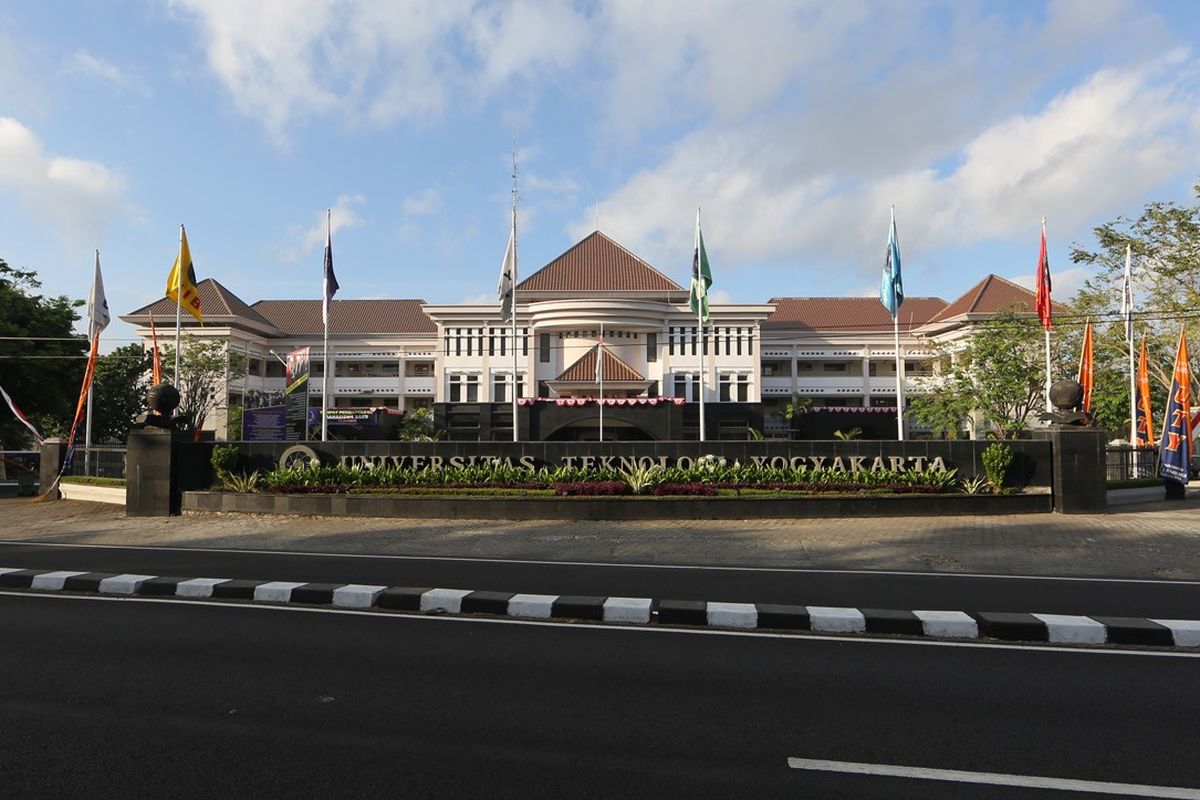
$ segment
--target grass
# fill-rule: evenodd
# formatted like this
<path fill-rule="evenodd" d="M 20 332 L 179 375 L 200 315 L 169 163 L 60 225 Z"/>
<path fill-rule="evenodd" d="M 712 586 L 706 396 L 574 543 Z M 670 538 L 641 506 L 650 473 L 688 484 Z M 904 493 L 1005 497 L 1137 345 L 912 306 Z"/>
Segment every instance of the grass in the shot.
<path fill-rule="evenodd" d="M 61 479 L 61 483 L 68 483 L 97 486 L 114 487 L 126 487 L 126 479 L 85 476 L 68 476 L 64 475 Z"/>

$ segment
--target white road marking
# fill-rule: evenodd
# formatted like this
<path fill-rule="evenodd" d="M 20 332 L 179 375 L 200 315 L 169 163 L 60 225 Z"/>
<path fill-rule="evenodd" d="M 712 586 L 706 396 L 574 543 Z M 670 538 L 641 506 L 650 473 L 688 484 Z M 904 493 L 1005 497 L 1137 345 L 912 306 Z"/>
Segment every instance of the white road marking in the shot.
<path fill-rule="evenodd" d="M 1200 621 L 1194 620 L 1160 619 L 1152 619 L 1151 621 L 1171 629 L 1176 646 L 1187 647 L 1200 647 Z"/>
<path fill-rule="evenodd" d="M 787 762 L 791 769 L 828 772 L 1000 786 L 1009 786 L 1100 794 L 1158 798 L 1183 798 L 1187 800 L 1200 800 L 1200 789 L 1119 783 L 1073 779 L 902 766 L 788 757 Z"/>
<path fill-rule="evenodd" d="M 649 623 L 651 615 L 652 600 L 648 598 L 608 597 L 603 606 L 603 620 L 607 622 L 628 623 Z"/>
<path fill-rule="evenodd" d="M 107 594 L 120 594 L 131 595 L 136 593 L 143 582 L 157 576 L 133 574 L 123 574 L 103 579 L 99 582 L 98 591 Z"/>
<path fill-rule="evenodd" d="M 755 604 L 743 603 L 719 602 L 708 602 L 706 607 L 708 624 L 713 626 L 728 627 L 757 628 L 757 610 Z"/>
<path fill-rule="evenodd" d="M 551 618 L 553 603 L 558 599 L 558 595 L 530 594 L 515 594 L 510 598 L 507 608 L 507 615 L 515 617 L 546 619 Z"/>
<path fill-rule="evenodd" d="M 182 597 L 205 598 L 212 597 L 214 586 L 218 584 L 228 582 L 230 578 L 197 578 L 179 582 L 176 587 L 176 596 Z"/>
<path fill-rule="evenodd" d="M 908 646 L 998 650 L 1032 651 L 1064 656 L 1087 655 L 1163 658 L 1200 659 L 1200 652 L 1183 652 L 1164 650 L 1109 649 L 1081 647 L 1066 648 L 1043 645 L 1028 645 L 991 642 L 954 642 L 941 640 L 830 636 L 816 634 L 758 631 L 739 631 L 704 628 L 678 628 L 662 626 L 632 626 L 595 623 L 531 620 L 507 617 L 486 617 L 451 615 L 425 615 L 416 613 L 373 610 L 357 610 L 284 604 L 233 603 L 211 600 L 195 600 L 164 597 L 115 597 L 100 595 L 38 594 L 25 590 L 0 590 L 0 596 L 44 600 L 73 600 L 130 603 L 151 603 L 218 608 L 229 610 L 277 611 L 358 616 L 390 621 L 441 621 L 461 623 L 526 625 L 564 630 L 587 629 L 599 631 L 649 634 L 727 636 L 805 642 L 835 643 L 847 645 Z"/>
<path fill-rule="evenodd" d="M 180 552 L 245 554 L 332 558 L 454 562 L 497 564 L 564 566 L 732 572 L 762 572 L 766 573 L 889 576 L 932 578 L 963 578 L 1017 580 L 1144 584 L 1180 586 L 1200 586 L 1199 580 L 1136 579 L 1066 576 L 1016 575 L 952 572 L 844 569 L 701 565 L 661 564 L 540 560 L 445 556 L 388 554 L 347 553 L 229 548 L 176 547 L 125 545 L 53 543 L 2 540 L 0 546 L 75 548 Z"/>
<path fill-rule="evenodd" d="M 807 607 L 810 619 L 810 626 L 813 631 L 832 632 L 866 632 L 865 618 L 862 612 L 856 608 L 830 607 Z"/>
<path fill-rule="evenodd" d="M 1046 625 L 1049 641 L 1055 643 L 1103 644 L 1106 640 L 1106 626 L 1086 616 L 1035 613 L 1031 615 L 1040 620 Z"/>
<path fill-rule="evenodd" d="M 419 609 L 423 612 L 434 611 L 439 609 L 452 614 L 458 614 L 461 609 L 462 598 L 472 593 L 473 590 L 464 590 L 456 589 L 436 588 L 421 594 Z"/>
<path fill-rule="evenodd" d="M 961 611 L 937 610 L 914 610 L 913 614 L 921 620 L 926 635 L 953 638 L 978 638 L 978 627 L 976 621 L 969 615 Z"/>
<path fill-rule="evenodd" d="M 285 603 L 290 602 L 292 589 L 305 585 L 303 582 L 273 581 L 257 585 L 254 590 L 254 600 L 257 601 Z"/>
<path fill-rule="evenodd" d="M 70 571 L 57 571 L 33 576 L 30 589 L 42 590 L 58 591 L 63 589 L 66 579 L 75 576 L 85 574 L 84 572 Z"/>
<path fill-rule="evenodd" d="M 334 590 L 332 597 L 332 603 L 336 606 L 350 608 L 371 608 L 378 597 L 388 587 L 379 585 L 346 584 Z"/>
<path fill-rule="evenodd" d="M 0 568 L 0 575 L 1 575 L 13 572 L 18 572 L 23 570 L 25 568 Z"/>

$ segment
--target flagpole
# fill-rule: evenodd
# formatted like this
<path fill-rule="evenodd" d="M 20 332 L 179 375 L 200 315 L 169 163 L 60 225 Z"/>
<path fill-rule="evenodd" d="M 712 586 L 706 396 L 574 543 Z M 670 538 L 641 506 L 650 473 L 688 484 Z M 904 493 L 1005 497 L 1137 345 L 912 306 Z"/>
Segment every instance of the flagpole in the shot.
<path fill-rule="evenodd" d="M 702 298 L 697 296 L 697 312 L 700 358 L 700 365 L 698 386 L 699 400 L 699 442 L 705 442 L 705 398 L 706 376 L 705 358 L 706 342 L 704 330 L 704 304 L 707 298 L 707 294 Z M 700 244 L 700 210 L 698 206 L 696 222 L 696 238 L 697 258 L 701 257 L 699 250 Z M 699 279 L 702 283 L 703 275 L 694 276 L 693 280 Z"/>
<path fill-rule="evenodd" d="M 896 366 L 897 425 L 898 440 L 903 442 L 905 438 L 904 431 L 904 363 L 901 356 L 898 321 L 898 305 L 897 313 L 893 315 L 894 339 Z"/>
<path fill-rule="evenodd" d="M 1047 413 L 1052 412 L 1051 393 L 1051 335 L 1049 326 L 1044 328 L 1045 343 L 1045 405 Z M 1042 221 L 1042 243 L 1044 248 L 1046 239 L 1045 232 L 1045 219 L 1043 216 Z M 1046 301 L 1049 315 L 1052 306 L 1052 300 L 1048 295 Z M 1045 268 L 1048 274 L 1048 263 Z M 1039 270 L 1042 266 L 1039 262 Z M 1039 292 L 1041 288 L 1041 284 L 1039 284 Z"/>
<path fill-rule="evenodd" d="M 599 387 L 599 441 L 604 442 L 604 415 L 603 358 L 604 332 L 604 326 L 601 322 L 600 331 L 600 339 L 597 348 L 597 372 Z"/>
<path fill-rule="evenodd" d="M 182 251 L 184 231 L 184 226 L 180 224 L 180 243 L 179 256 L 177 260 L 178 269 L 176 273 L 176 293 L 177 297 L 175 351 L 175 359 L 174 382 L 177 390 L 181 388 L 180 372 L 181 328 L 182 282 L 183 278 L 182 271 L 187 267 L 182 262 Z"/>
<path fill-rule="evenodd" d="M 323 282 L 323 302 L 324 306 L 323 321 L 323 363 L 322 386 L 321 433 L 321 442 L 327 442 L 327 418 L 329 394 L 328 390 L 329 376 L 329 318 L 331 311 L 331 304 L 328 287 L 330 276 L 325 274 Z M 331 209 L 327 209 L 327 254 L 331 246 Z"/>
<path fill-rule="evenodd" d="M 84 475 L 90 475 L 90 462 L 92 439 L 92 421 L 93 399 L 93 383 L 89 383 L 88 390 L 86 412 L 84 471 Z M 89 319 L 89 326 L 90 338 L 97 335 L 95 331 L 95 322 Z"/>
<path fill-rule="evenodd" d="M 1137 404 L 1136 385 L 1136 374 L 1133 327 L 1132 323 L 1133 307 L 1131 276 L 1131 247 L 1127 244 L 1125 277 L 1123 289 L 1123 306 L 1125 306 L 1125 329 L 1129 352 L 1130 418 L 1130 448 L 1136 448 L 1138 443 L 1136 413 Z"/>
<path fill-rule="evenodd" d="M 517 314 L 517 300 L 516 296 L 517 272 L 517 205 L 518 199 L 515 139 L 513 153 L 511 228 L 511 235 L 513 243 L 513 257 L 511 281 L 511 321 L 512 377 L 511 407 L 512 429 L 512 442 L 519 442 L 518 405 L 517 393 L 518 389 Z"/>

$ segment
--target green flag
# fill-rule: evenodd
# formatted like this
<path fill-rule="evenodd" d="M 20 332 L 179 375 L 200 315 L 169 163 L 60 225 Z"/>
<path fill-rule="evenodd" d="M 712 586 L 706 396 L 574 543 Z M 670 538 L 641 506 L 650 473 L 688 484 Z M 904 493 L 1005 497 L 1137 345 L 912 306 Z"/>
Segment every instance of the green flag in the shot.
<path fill-rule="evenodd" d="M 700 212 L 697 208 L 695 242 L 689 303 L 692 312 L 697 314 L 702 321 L 707 321 L 709 316 L 709 308 L 708 291 L 712 283 L 712 276 L 708 259 L 703 242 L 700 224 Z"/>

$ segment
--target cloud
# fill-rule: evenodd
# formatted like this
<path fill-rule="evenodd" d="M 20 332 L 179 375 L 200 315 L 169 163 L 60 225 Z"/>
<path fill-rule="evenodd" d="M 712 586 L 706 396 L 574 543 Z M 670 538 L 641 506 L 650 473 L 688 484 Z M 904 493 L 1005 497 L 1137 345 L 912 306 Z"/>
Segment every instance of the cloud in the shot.
<path fill-rule="evenodd" d="M 152 93 L 142 79 L 134 73 L 124 70 L 100 57 L 94 55 L 85 49 L 79 49 L 65 62 L 64 69 L 68 74 L 83 76 L 109 86 L 115 90 L 148 96 Z"/>
<path fill-rule="evenodd" d="M 139 212 L 126 198 L 126 181 L 120 172 L 98 162 L 46 153 L 43 143 L 32 130 L 11 117 L 0 117 L 0 185 L 14 192 L 25 206 L 41 221 L 49 225 L 68 246 L 79 247 L 95 246 L 102 241 L 105 228 L 113 218 L 122 215 L 136 217 Z"/>
<path fill-rule="evenodd" d="M 442 208 L 442 198 L 440 192 L 431 186 L 418 195 L 406 197 L 402 202 L 403 213 L 407 216 L 429 216 L 437 213 Z"/>
<path fill-rule="evenodd" d="M 340 230 L 362 226 L 364 221 L 355 209 L 367 203 L 361 194 L 339 196 L 331 209 L 315 212 L 315 222 L 309 227 L 298 225 L 291 226 L 287 232 L 287 239 L 293 243 L 284 247 L 280 252 L 280 259 L 289 263 L 298 261 L 324 247 L 326 236 L 328 210 L 328 226 L 331 234 L 335 234 Z"/>
<path fill-rule="evenodd" d="M 1052 287 L 1052 295 L 1056 302 L 1070 303 L 1076 294 L 1091 275 L 1087 267 L 1072 267 L 1063 270 L 1053 271 L 1051 275 Z M 1036 275 L 1028 274 L 1008 278 L 1015 283 L 1036 292 Z"/>

